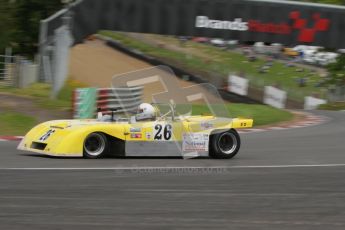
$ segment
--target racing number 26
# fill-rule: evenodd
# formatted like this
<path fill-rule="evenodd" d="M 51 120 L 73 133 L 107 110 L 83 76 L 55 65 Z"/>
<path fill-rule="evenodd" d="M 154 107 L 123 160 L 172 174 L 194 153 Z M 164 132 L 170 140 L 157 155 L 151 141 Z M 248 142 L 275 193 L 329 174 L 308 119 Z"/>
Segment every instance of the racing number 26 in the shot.
<path fill-rule="evenodd" d="M 154 128 L 155 130 L 154 140 L 170 140 L 172 137 L 172 126 L 169 124 L 164 125 L 160 124 L 156 124 Z"/>

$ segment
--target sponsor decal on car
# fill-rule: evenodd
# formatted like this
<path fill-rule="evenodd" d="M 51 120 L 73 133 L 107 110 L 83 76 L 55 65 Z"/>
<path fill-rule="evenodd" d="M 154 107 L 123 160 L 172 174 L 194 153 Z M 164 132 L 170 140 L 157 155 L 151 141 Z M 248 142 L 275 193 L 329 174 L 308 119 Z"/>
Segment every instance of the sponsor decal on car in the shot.
<path fill-rule="evenodd" d="M 146 132 L 146 134 L 145 135 L 147 140 L 151 140 L 152 136 L 152 133 L 150 132 Z"/>
<path fill-rule="evenodd" d="M 208 151 L 209 141 L 209 136 L 208 134 L 200 133 L 186 133 L 184 134 L 183 135 L 183 139 L 182 148 L 183 152 L 198 151 Z"/>
<path fill-rule="evenodd" d="M 39 139 L 39 141 L 46 141 L 54 132 L 55 134 L 55 130 L 53 129 L 48 130 L 44 135 L 42 135 Z"/>
<path fill-rule="evenodd" d="M 131 133 L 130 137 L 133 139 L 141 139 L 142 138 L 142 134 L 140 133 Z"/>
<path fill-rule="evenodd" d="M 137 132 L 141 132 L 141 128 L 137 127 L 131 127 L 130 130 L 130 132 L 134 132 L 133 133 Z"/>
<path fill-rule="evenodd" d="M 200 124 L 201 128 L 206 130 L 207 129 L 213 128 L 213 124 L 208 122 L 203 122 Z"/>

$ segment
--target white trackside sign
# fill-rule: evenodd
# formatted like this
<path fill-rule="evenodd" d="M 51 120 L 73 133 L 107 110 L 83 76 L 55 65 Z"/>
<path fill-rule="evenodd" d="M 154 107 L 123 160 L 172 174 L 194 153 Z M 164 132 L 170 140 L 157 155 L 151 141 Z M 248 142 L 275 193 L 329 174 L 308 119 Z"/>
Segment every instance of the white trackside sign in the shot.
<path fill-rule="evenodd" d="M 328 103 L 327 102 L 326 100 L 313 97 L 309 96 L 307 97 L 305 97 L 305 101 L 304 108 L 306 110 L 311 110 L 316 109 L 319 105 L 324 104 Z"/>
<path fill-rule="evenodd" d="M 282 109 L 285 108 L 287 96 L 287 93 L 284 91 L 274 87 L 270 86 L 265 86 L 264 99 L 264 103 L 272 106 L 278 108 Z"/>
<path fill-rule="evenodd" d="M 243 78 L 235 75 L 230 75 L 228 78 L 228 91 L 233 92 L 233 93 L 245 96 L 248 94 L 248 87 L 249 83 L 248 79 Z"/>

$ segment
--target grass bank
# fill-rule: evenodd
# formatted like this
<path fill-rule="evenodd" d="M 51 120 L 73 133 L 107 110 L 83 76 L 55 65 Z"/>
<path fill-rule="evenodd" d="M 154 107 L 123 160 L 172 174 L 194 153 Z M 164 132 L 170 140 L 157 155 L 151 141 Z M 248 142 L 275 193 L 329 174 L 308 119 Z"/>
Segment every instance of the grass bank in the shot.
<path fill-rule="evenodd" d="M 331 103 L 320 105 L 318 109 L 325 110 L 332 110 L 334 111 L 345 110 L 345 102 L 334 102 L 332 103 Z"/>
<path fill-rule="evenodd" d="M 24 115 L 20 113 L 9 111 L 5 111 L 7 112 L 1 112 L 0 115 L 0 135 L 22 135 L 29 131 L 33 126 L 37 124 L 37 123 L 36 119 L 30 116 Z"/>
<path fill-rule="evenodd" d="M 252 86 L 258 88 L 262 88 L 266 85 L 276 85 L 288 92 L 289 97 L 296 100 L 303 101 L 304 97 L 316 94 L 323 96 L 325 90 L 317 85 L 324 79 L 318 73 L 311 69 L 296 67 L 297 66 L 289 67 L 279 61 L 273 61 L 271 67 L 264 73 L 259 72 L 260 67 L 264 66 L 268 62 L 263 58 L 259 58 L 254 62 L 249 62 L 247 57 L 240 53 L 232 50 L 223 50 L 210 45 L 201 44 L 189 41 L 184 44 L 184 48 L 180 47 L 179 40 L 175 38 L 166 36 L 150 35 L 153 39 L 162 41 L 161 45 L 154 45 L 142 40 L 128 36 L 124 33 L 120 33 L 109 31 L 100 31 L 99 34 L 109 37 L 118 41 L 124 45 L 138 50 L 143 53 L 165 61 L 196 74 L 202 72 L 209 76 L 204 77 L 220 76 L 226 78 L 231 73 L 245 73 L 250 80 Z M 300 88 L 297 81 L 301 78 L 306 78 L 306 86 Z M 178 47 L 178 49 L 172 49 L 171 46 Z"/>
<path fill-rule="evenodd" d="M 259 126 L 277 123 L 291 120 L 294 116 L 293 114 L 287 111 L 274 108 L 269 106 L 256 104 L 248 104 L 233 103 L 225 105 L 227 108 L 231 117 L 235 118 L 236 117 L 254 118 L 254 126 Z M 209 110 L 203 105 L 193 105 L 193 114 L 210 114 Z"/>
<path fill-rule="evenodd" d="M 50 95 L 51 91 L 51 85 L 44 83 L 36 83 L 26 88 L 22 89 L 11 87 L 0 86 L 0 92 L 28 98 L 33 101 L 35 105 L 32 109 L 33 111 L 38 110 L 45 110 L 49 113 L 54 114 L 66 111 L 70 111 L 72 106 L 72 96 L 74 88 L 82 87 L 86 86 L 76 81 L 68 80 L 65 85 L 61 90 L 58 95 L 56 99 L 51 99 Z M 32 116 L 20 113 L 19 110 L 17 112 L 15 107 L 4 107 L 0 113 L 0 135 L 23 135 L 34 126 L 38 123 L 39 120 Z"/>
<path fill-rule="evenodd" d="M 26 88 L 21 89 L 13 87 L 0 86 L 0 92 L 3 92 L 16 95 L 29 97 L 40 107 L 44 109 L 55 110 L 71 110 L 71 103 L 73 91 L 75 88 L 82 87 L 86 87 L 85 84 L 72 80 L 67 80 L 64 86 L 58 94 L 56 99 L 51 99 L 51 85 L 46 83 L 35 83 Z"/>

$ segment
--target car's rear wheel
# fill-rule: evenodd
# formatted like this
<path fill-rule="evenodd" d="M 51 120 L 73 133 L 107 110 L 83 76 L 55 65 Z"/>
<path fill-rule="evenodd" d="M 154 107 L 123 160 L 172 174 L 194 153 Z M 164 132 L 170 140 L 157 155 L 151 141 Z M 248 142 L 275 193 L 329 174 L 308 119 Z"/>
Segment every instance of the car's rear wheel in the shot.
<path fill-rule="evenodd" d="M 109 144 L 107 138 L 104 134 L 100 133 L 90 133 L 86 138 L 84 142 L 83 151 L 84 149 L 83 154 L 85 158 L 90 158 L 92 159 L 104 157 L 106 155 L 107 155 L 109 148 Z"/>
<path fill-rule="evenodd" d="M 236 130 L 232 129 L 227 131 L 211 135 L 210 142 L 210 148 L 209 153 L 211 157 L 221 159 L 229 159 L 235 156 L 238 152 L 240 148 L 241 140 L 240 142 L 240 137 Z"/>

